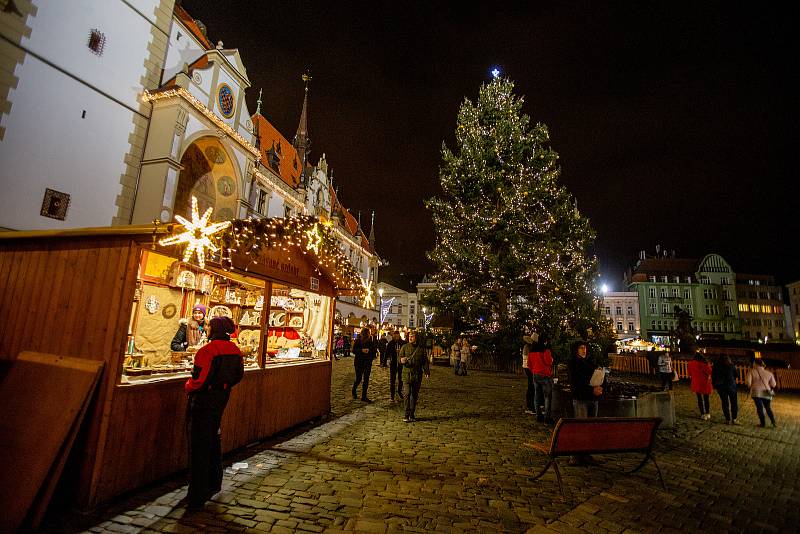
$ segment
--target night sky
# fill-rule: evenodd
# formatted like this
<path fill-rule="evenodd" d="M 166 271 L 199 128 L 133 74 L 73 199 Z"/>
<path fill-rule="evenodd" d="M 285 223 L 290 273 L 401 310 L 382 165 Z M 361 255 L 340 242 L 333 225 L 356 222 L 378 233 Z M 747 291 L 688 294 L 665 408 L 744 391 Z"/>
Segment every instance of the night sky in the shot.
<path fill-rule="evenodd" d="M 790 145 L 797 140 L 798 90 L 794 80 L 798 64 L 789 13 L 767 4 L 736 6 L 725 3 L 631 2 L 481 3 L 474 7 L 462 2 L 276 2 L 183 0 L 183 8 L 207 25 L 210 40 L 240 51 L 252 84 L 246 100 L 254 112 L 259 87 L 264 91 L 262 113 L 291 141 L 296 130 L 302 103 L 302 72 L 310 69 L 309 129 L 314 163 L 324 151 L 343 202 L 355 215 L 361 210 L 363 226 L 368 233 L 370 211 L 376 212 L 376 248 L 389 263 L 380 279 L 434 272 L 424 253 L 434 245 L 433 226 L 422 200 L 437 194 L 441 143 L 453 147 L 457 112 L 465 96 L 473 100 L 495 66 L 516 83 L 516 93 L 525 97 L 524 112 L 550 128 L 552 147 L 560 154 L 561 178 L 599 234 L 595 248 L 604 282 L 619 291 L 624 270 L 635 265 L 639 250 L 674 249 L 679 257 L 698 257 L 714 251 L 727 259 L 736 271 L 776 275 L 780 284 L 800 279 L 796 174 L 790 164 Z"/>

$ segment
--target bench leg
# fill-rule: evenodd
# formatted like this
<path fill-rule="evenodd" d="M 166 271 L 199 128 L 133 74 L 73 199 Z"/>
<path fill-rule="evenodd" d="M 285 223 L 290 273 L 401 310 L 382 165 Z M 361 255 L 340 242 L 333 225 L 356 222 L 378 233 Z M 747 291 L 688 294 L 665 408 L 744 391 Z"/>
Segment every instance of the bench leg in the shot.
<path fill-rule="evenodd" d="M 534 476 L 531 480 L 536 480 L 545 474 L 545 473 L 554 462 L 554 458 L 550 458 L 548 462 L 545 466 L 538 474 Z"/>
<path fill-rule="evenodd" d="M 562 480 L 559 468 L 557 462 L 558 461 L 554 458 L 552 461 L 556 475 L 560 493 L 563 501 L 565 497 L 564 493 Z"/>
<path fill-rule="evenodd" d="M 655 455 L 652 453 L 648 453 L 637 467 L 630 471 L 629 470 L 629 474 L 632 474 L 638 471 L 647 464 L 648 461 L 651 460 L 656 468 L 662 487 L 666 492 L 666 486 L 662 474 L 658 465 L 655 459 Z"/>

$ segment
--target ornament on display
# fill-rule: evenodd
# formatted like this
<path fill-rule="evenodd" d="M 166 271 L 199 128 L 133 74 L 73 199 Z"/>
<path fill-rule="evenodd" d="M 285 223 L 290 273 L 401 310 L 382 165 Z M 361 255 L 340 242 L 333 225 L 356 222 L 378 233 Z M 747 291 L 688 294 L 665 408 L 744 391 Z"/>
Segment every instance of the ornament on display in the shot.
<path fill-rule="evenodd" d="M 186 270 L 182 270 L 179 274 L 177 281 L 177 286 L 187 289 L 194 289 L 196 280 L 195 274 L 193 272 Z"/>
<path fill-rule="evenodd" d="M 160 303 L 158 299 L 155 295 L 149 295 L 145 302 L 145 308 L 150 314 L 154 314 L 158 311 L 160 307 Z"/>

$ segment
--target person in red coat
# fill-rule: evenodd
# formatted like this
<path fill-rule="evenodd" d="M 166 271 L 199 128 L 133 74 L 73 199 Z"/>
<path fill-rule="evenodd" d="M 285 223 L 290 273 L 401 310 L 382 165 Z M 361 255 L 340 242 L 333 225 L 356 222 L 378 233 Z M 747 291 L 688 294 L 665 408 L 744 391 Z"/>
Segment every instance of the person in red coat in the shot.
<path fill-rule="evenodd" d="M 190 439 L 190 481 L 188 491 L 188 509 L 193 510 L 201 509 L 206 501 L 221 489 L 223 471 L 221 454 L 220 427 L 222 416 L 229 399 L 232 387 L 242 379 L 244 371 L 242 355 L 237 345 L 230 341 L 230 336 L 235 330 L 235 325 L 231 319 L 226 317 L 214 317 L 210 322 L 210 342 L 203 346 L 195 355 L 192 376 L 186 382 L 184 388 L 189 397 L 188 402 L 188 419 Z"/>
<path fill-rule="evenodd" d="M 553 385 L 552 373 L 553 361 L 551 350 L 547 348 L 545 340 L 541 340 L 534 343 L 530 349 L 528 357 L 528 366 L 533 376 L 534 388 L 535 410 L 538 422 L 553 423 L 551 412 Z"/>
<path fill-rule="evenodd" d="M 703 355 L 698 352 L 695 355 L 693 360 L 688 363 L 688 373 L 691 379 L 691 389 L 696 395 L 698 405 L 702 420 L 710 420 L 709 401 L 709 396 L 713 389 L 711 380 L 712 368 Z"/>

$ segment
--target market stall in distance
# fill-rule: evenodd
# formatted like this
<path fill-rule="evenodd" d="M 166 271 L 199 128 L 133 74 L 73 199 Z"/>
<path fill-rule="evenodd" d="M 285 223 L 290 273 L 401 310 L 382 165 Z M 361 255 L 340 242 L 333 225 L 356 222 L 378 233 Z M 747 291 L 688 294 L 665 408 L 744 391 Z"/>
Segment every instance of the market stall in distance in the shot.
<path fill-rule="evenodd" d="M 176 239 L 184 229 L 177 225 L 35 232 L 11 232 L 0 235 L 0 316 L 6 323 L 0 339 L 0 359 L 13 360 L 24 350 L 104 361 L 106 367 L 67 472 L 73 477 L 76 504 L 85 509 L 187 467 L 187 448 L 185 428 L 186 397 L 182 386 L 190 374 L 195 347 L 174 351 L 169 347 L 181 323 L 198 303 L 206 307 L 208 316 L 227 315 L 238 325 L 235 341 L 245 355 L 246 371 L 243 381 L 233 390 L 223 421 L 223 451 L 230 451 L 329 412 L 334 299 L 337 294 L 362 294 L 362 279 L 340 251 L 327 226 L 313 217 L 234 221 L 219 234 L 220 252 L 214 261 L 190 261 L 195 254 L 181 255 L 196 242 Z"/>

